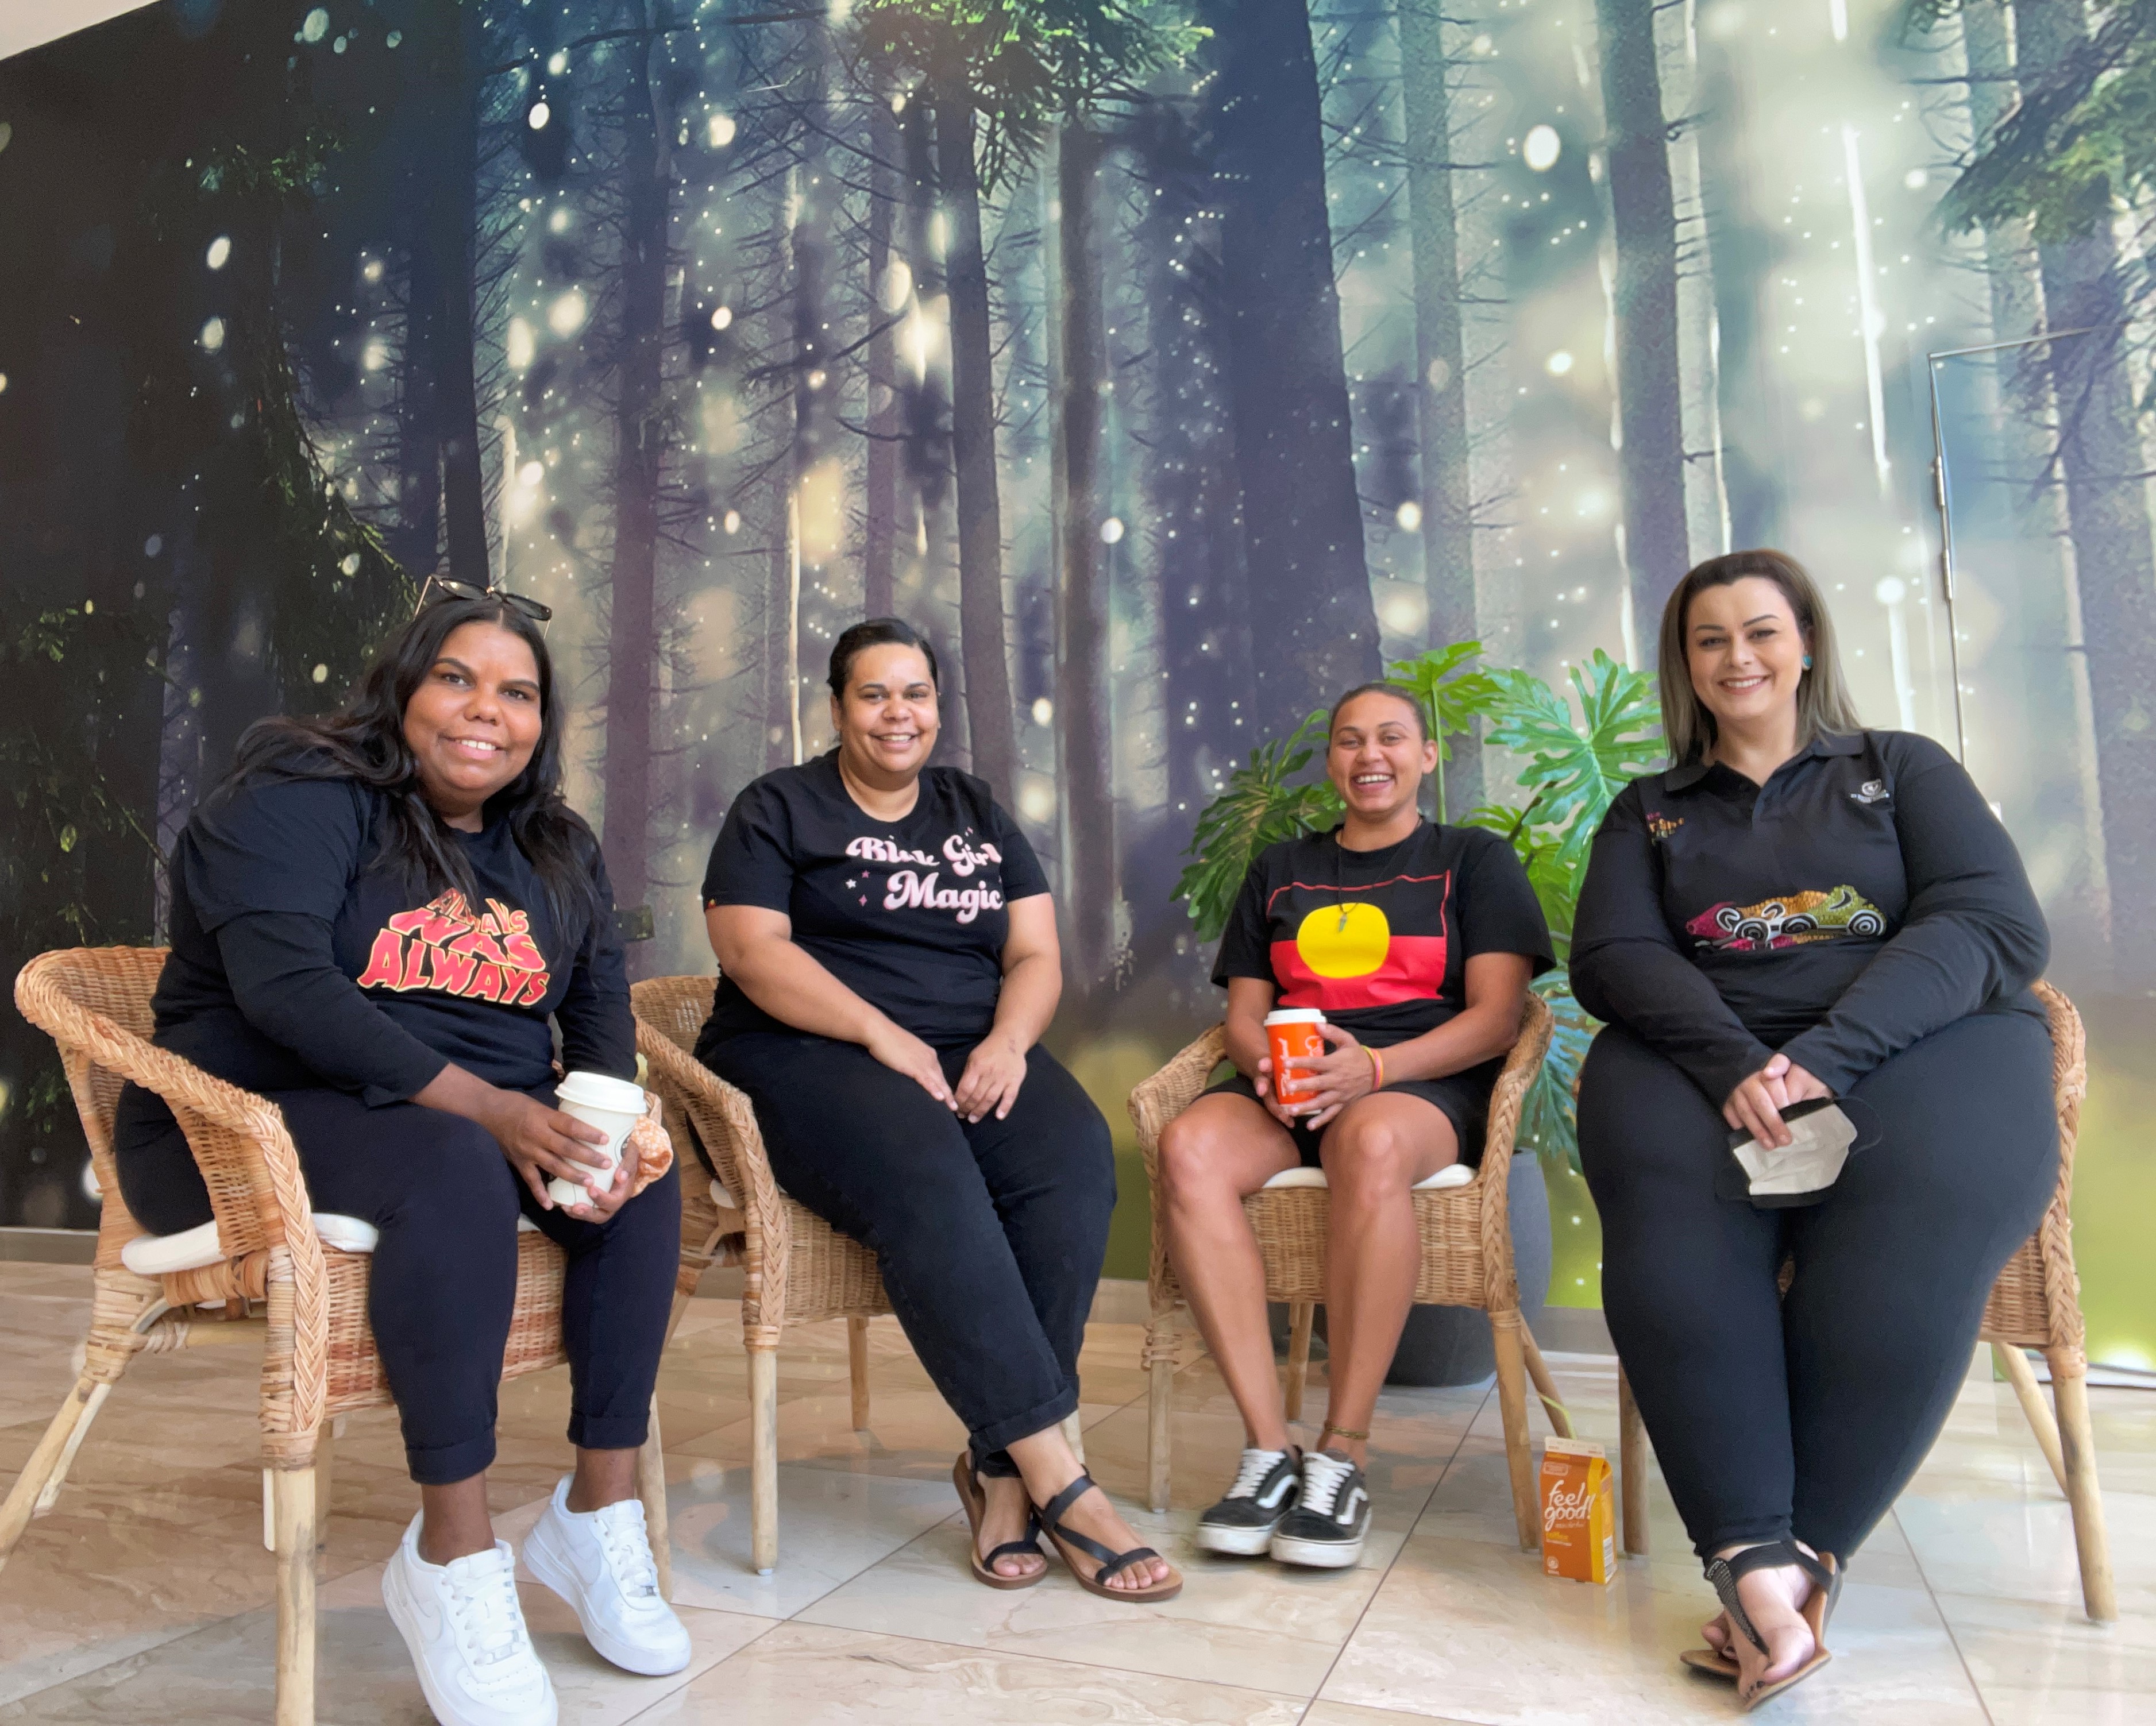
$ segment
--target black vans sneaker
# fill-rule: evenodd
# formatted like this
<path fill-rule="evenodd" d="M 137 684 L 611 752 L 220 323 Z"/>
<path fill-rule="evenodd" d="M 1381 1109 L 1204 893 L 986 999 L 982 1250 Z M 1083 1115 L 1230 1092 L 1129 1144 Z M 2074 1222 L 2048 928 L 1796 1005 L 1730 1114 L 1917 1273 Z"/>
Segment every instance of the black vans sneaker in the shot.
<path fill-rule="evenodd" d="M 1349 1458 L 1328 1452 L 1311 1452 L 1303 1457 L 1298 1506 L 1281 1520 L 1267 1546 L 1271 1556 L 1280 1562 L 1319 1568 L 1348 1568 L 1359 1562 L 1372 1516 L 1364 1471 Z"/>
<path fill-rule="evenodd" d="M 1284 1516 L 1295 1506 L 1298 1496 L 1300 1455 L 1296 1452 L 1245 1448 L 1235 1479 L 1224 1497 L 1200 1515 L 1194 1539 L 1200 1550 L 1236 1555 L 1265 1554 Z"/>

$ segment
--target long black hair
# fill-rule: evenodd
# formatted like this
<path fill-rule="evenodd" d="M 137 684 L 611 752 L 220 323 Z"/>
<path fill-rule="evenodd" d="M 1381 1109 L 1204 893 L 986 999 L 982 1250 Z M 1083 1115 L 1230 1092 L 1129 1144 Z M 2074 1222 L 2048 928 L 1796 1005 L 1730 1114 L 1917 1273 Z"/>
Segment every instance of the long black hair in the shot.
<path fill-rule="evenodd" d="M 517 777 L 485 802 L 485 821 L 507 820 L 515 842 L 537 874 L 558 924 L 596 910 L 597 842 L 587 823 L 567 805 L 562 789 L 566 712 L 543 635 L 536 623 L 495 597 L 445 598 L 424 606 L 384 644 L 341 709 L 325 718 L 275 716 L 254 722 L 239 740 L 234 768 L 213 795 L 222 797 L 247 781 L 352 779 L 382 795 L 388 816 L 377 863 L 430 890 L 455 887 L 476 907 L 479 892 L 461 848 L 422 793 L 416 759 L 404 738 L 404 709 L 442 655 L 448 637 L 466 623 L 484 623 L 508 630 L 530 648 L 537 669 L 542 728 L 531 758 Z"/>
<path fill-rule="evenodd" d="M 927 638 L 906 621 L 893 617 L 868 619 L 849 627 L 835 640 L 829 657 L 828 682 L 834 697 L 843 700 L 855 658 L 869 648 L 878 645 L 900 645 L 920 650 L 926 660 L 931 683 L 940 689 L 940 673 L 935 649 Z"/>

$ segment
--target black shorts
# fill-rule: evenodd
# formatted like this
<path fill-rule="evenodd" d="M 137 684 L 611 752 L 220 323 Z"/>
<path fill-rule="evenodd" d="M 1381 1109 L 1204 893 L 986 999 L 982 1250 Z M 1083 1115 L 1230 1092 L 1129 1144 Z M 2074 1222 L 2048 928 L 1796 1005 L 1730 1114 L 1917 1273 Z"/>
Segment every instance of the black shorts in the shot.
<path fill-rule="evenodd" d="M 1454 1128 L 1463 1165 L 1478 1166 L 1482 1155 L 1490 1102 L 1494 1087 L 1494 1073 L 1479 1069 L 1439 1078 L 1405 1080 L 1386 1085 L 1384 1093 L 1412 1095 L 1429 1102 L 1445 1114 Z M 1324 1129 L 1315 1130 L 1300 1119 L 1290 1129 L 1303 1166 L 1321 1165 L 1320 1147 Z M 1258 1100 L 1255 1088 L 1250 1079 L 1238 1073 L 1209 1088 L 1204 1094 L 1235 1094 Z"/>

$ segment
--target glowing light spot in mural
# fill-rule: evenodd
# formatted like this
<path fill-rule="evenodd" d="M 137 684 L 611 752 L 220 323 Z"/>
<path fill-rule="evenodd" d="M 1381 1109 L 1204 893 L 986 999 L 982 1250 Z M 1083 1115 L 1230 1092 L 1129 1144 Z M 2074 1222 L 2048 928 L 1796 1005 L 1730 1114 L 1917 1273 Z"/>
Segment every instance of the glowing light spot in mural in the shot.
<path fill-rule="evenodd" d="M 162 548 L 162 535 L 151 535 L 146 540 L 143 549 L 146 557 L 154 558 L 161 554 Z"/>
<path fill-rule="evenodd" d="M 1928 184 L 1929 176 L 1927 170 L 1919 167 L 1912 169 L 1904 175 L 1903 181 L 1905 187 L 1911 190 L 1921 190 Z"/>
<path fill-rule="evenodd" d="M 725 512 L 722 520 L 723 531 L 730 536 L 737 534 L 742 525 L 742 518 L 738 510 L 730 509 Z"/>
<path fill-rule="evenodd" d="M 950 223 L 947 213 L 938 211 L 932 218 L 928 229 L 929 245 L 932 254 L 941 259 L 947 254 L 950 242 Z"/>
<path fill-rule="evenodd" d="M 817 464 L 803 475 L 798 491 L 798 515 L 801 556 L 810 565 L 827 564 L 837 557 L 844 547 L 845 519 L 842 464 L 835 457 Z"/>
<path fill-rule="evenodd" d="M 528 127 L 535 131 L 544 130 L 550 122 L 552 115 L 550 105 L 543 99 L 534 103 L 527 112 L 526 120 Z"/>
<path fill-rule="evenodd" d="M 339 566 L 342 574 L 347 576 L 356 576 L 360 570 L 362 561 L 360 555 L 356 551 L 346 555 L 341 561 Z"/>
<path fill-rule="evenodd" d="M 203 325 L 198 339 L 201 346 L 207 351 L 216 352 L 223 346 L 226 336 L 226 327 L 223 318 L 211 317 Z"/>
<path fill-rule="evenodd" d="M 208 269 L 213 271 L 221 270 L 229 259 L 232 250 L 232 243 L 228 236 L 220 235 L 212 241 L 206 252 L 205 261 Z"/>
<path fill-rule="evenodd" d="M 1426 374 L 1427 382 L 1433 392 L 1441 393 L 1448 389 L 1452 381 L 1452 371 L 1450 365 L 1444 358 L 1435 358 L 1430 362 Z"/>
<path fill-rule="evenodd" d="M 320 42 L 327 33 L 330 20 L 326 8 L 317 7 L 305 15 L 299 33 L 299 40 L 310 44 Z"/>
<path fill-rule="evenodd" d="M 585 297 L 580 289 L 572 289 L 555 300 L 548 310 L 547 320 L 550 328 L 558 335 L 565 337 L 574 334 L 584 323 L 589 310 Z"/>
<path fill-rule="evenodd" d="M 1557 163 L 1562 152 L 1562 141 L 1555 128 L 1547 124 L 1538 124 L 1527 132 L 1522 148 L 1522 157 L 1528 168 L 1537 172 L 1546 172 Z"/>
<path fill-rule="evenodd" d="M 520 484 L 528 489 L 536 487 L 544 478 L 546 470 L 543 464 L 536 459 L 524 463 L 518 470 L 517 477 Z"/>
<path fill-rule="evenodd" d="M 730 116 L 721 112 L 711 115 L 707 126 L 707 136 L 710 148 L 724 149 L 732 142 L 737 133 L 737 123 Z"/>
<path fill-rule="evenodd" d="M 552 75 L 559 76 L 567 72 L 568 66 L 568 56 L 566 50 L 557 50 L 548 59 L 547 71 Z"/>
<path fill-rule="evenodd" d="M 378 284 L 382 280 L 384 272 L 384 264 L 380 259 L 369 259 L 362 269 L 362 279 L 370 284 Z"/>
<path fill-rule="evenodd" d="M 536 354 L 536 333 L 530 324 L 522 317 L 512 317 L 507 328 L 505 346 L 506 361 L 512 368 L 521 370 L 531 366 Z"/>
<path fill-rule="evenodd" d="M 1907 597 L 1907 585 L 1900 578 L 1890 576 L 1881 579 L 1875 586 L 1875 597 L 1881 604 L 1891 607 L 1902 603 Z"/>
<path fill-rule="evenodd" d="M 1419 503 L 1412 499 L 1400 503 L 1395 513 L 1395 519 L 1399 528 L 1409 533 L 1419 531 L 1424 519 L 1423 511 Z"/>
<path fill-rule="evenodd" d="M 549 217 L 547 225 L 549 232 L 557 234 L 567 232 L 572 221 L 572 212 L 565 206 L 556 207 Z"/>
<path fill-rule="evenodd" d="M 369 339 L 363 352 L 362 367 L 368 371 L 382 371 L 388 362 L 389 351 L 387 342 L 379 336 Z"/>
<path fill-rule="evenodd" d="M 1103 542 L 1111 545 L 1119 543 L 1125 535 L 1125 525 L 1120 518 L 1111 516 L 1102 522 L 1098 535 Z"/>
<path fill-rule="evenodd" d="M 1053 786 L 1043 776 L 1030 774 L 1026 776 L 1019 794 L 1019 813 L 1026 819 L 1037 824 L 1045 824 L 1054 817 L 1057 807 Z"/>
<path fill-rule="evenodd" d="M 1043 727 L 1048 726 L 1052 723 L 1054 716 L 1054 705 L 1050 699 L 1045 696 L 1037 699 L 1031 705 L 1031 715 L 1034 724 Z"/>
<path fill-rule="evenodd" d="M 317 663 L 312 668 L 310 679 L 317 685 L 326 683 L 328 676 L 328 668 L 326 663 Z"/>
<path fill-rule="evenodd" d="M 901 259 L 893 259 L 886 268 L 879 286 L 880 300 L 884 310 L 896 312 L 904 305 L 911 294 L 913 287 L 912 275 L 909 265 Z"/>
<path fill-rule="evenodd" d="M 1575 357 L 1568 351 L 1559 350 L 1550 354 L 1545 361 L 1545 370 L 1553 376 L 1567 376 L 1573 368 Z"/>
<path fill-rule="evenodd" d="M 714 310 L 711 316 L 711 326 L 714 330 L 723 331 L 730 327 L 733 320 L 733 313 L 730 306 L 721 305 Z"/>
<path fill-rule="evenodd" d="M 385 39 L 387 47 L 393 49 L 400 46 L 403 38 L 401 31 L 393 30 L 389 32 Z"/>
<path fill-rule="evenodd" d="M 8 387 L 8 377 L 4 372 L 0 372 L 0 394 L 4 394 Z"/>
<path fill-rule="evenodd" d="M 820 368 L 812 370 L 808 373 L 805 380 L 808 389 L 812 392 L 820 391 L 828 382 L 828 373 Z"/>
<path fill-rule="evenodd" d="M 1378 602 L 1378 619 L 1384 630 L 1395 636 L 1420 636 L 1428 624 L 1427 602 L 1419 590 L 1403 585 L 1396 585 Z"/>

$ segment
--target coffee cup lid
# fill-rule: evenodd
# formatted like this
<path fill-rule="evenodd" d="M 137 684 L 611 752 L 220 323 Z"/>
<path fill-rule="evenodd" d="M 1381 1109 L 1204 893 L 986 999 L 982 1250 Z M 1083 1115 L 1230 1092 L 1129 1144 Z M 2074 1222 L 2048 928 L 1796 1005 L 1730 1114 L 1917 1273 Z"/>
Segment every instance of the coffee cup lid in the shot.
<path fill-rule="evenodd" d="M 568 1073 L 557 1087 L 557 1100 L 575 1102 L 588 1107 L 640 1115 L 645 1109 L 645 1093 L 634 1083 L 596 1073 L 579 1071 Z"/>
<path fill-rule="evenodd" d="M 1327 1022 L 1322 1011 L 1315 1008 L 1278 1009 L 1268 1014 L 1263 1022 L 1267 1025 L 1301 1023 L 1321 1024 Z"/>

